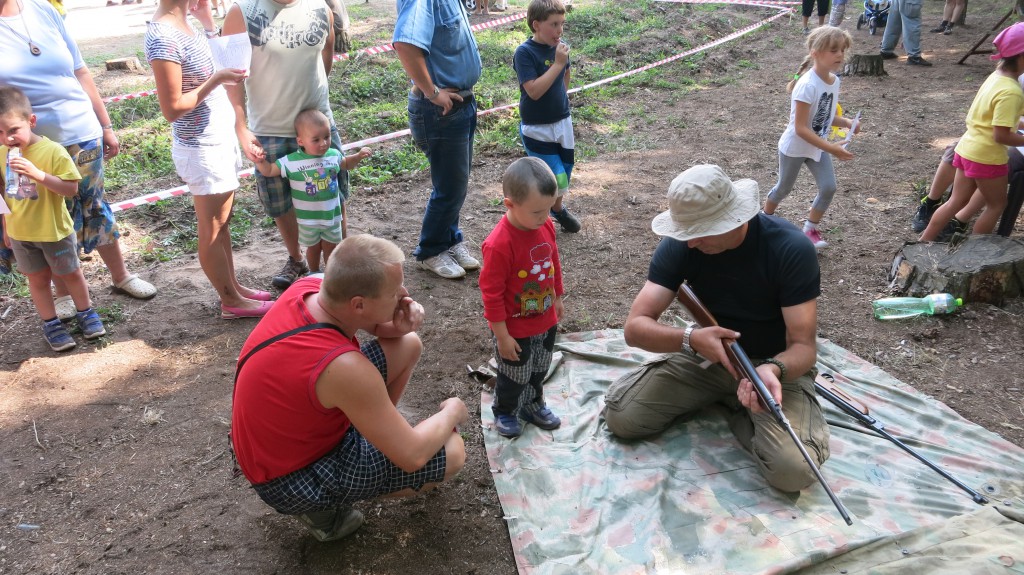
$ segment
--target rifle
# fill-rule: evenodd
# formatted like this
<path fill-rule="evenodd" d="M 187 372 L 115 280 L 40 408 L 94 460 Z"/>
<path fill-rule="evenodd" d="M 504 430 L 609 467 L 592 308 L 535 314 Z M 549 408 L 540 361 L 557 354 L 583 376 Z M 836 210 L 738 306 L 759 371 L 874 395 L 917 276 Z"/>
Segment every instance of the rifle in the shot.
<path fill-rule="evenodd" d="M 752 362 L 740 345 L 735 340 L 727 339 L 723 341 L 728 360 L 742 377 L 751 381 L 761 403 L 774 417 L 780 426 L 787 431 L 817 479 L 848 526 L 853 524 L 845 507 L 832 490 L 795 432 L 780 406 L 775 400 L 758 374 Z M 677 294 L 678 299 L 686 308 L 697 324 L 703 327 L 718 326 L 716 320 L 694 293 L 685 281 L 680 287 Z"/>
<path fill-rule="evenodd" d="M 890 441 L 969 494 L 976 503 L 981 504 L 989 503 L 985 497 L 927 459 L 886 431 L 883 424 L 867 413 L 867 409 L 860 410 L 842 397 L 843 393 L 832 385 L 827 385 L 815 380 L 815 389 L 818 394 L 830 402 L 842 411 L 879 435 Z M 826 384 L 834 384 L 834 377 L 830 374 L 820 374 L 820 378 L 824 379 Z"/>

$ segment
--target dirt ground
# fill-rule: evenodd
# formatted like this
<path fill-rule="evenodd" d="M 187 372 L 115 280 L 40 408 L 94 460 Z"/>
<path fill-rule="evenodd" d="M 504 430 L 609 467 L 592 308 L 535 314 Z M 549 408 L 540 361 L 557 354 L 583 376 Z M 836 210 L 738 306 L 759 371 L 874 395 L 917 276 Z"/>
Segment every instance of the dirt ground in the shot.
<path fill-rule="evenodd" d="M 123 240 L 132 268 L 162 289 L 155 299 L 143 303 L 109 292 L 109 277 L 96 258 L 84 262 L 96 304 L 120 310 L 103 341 L 57 355 L 46 348 L 28 298 L 0 298 L 0 497 L 0 573 L 157 574 L 214 573 L 466 573 L 506 575 L 516 572 L 507 530 L 484 453 L 479 416 L 479 385 L 467 377 L 465 366 L 485 363 L 490 350 L 475 274 L 461 281 L 443 281 L 406 263 L 406 286 L 428 311 L 424 357 L 400 409 L 414 422 L 430 414 L 444 398 L 457 395 L 470 406 L 471 421 L 465 428 L 470 461 L 457 481 L 415 499 L 360 504 L 368 522 L 353 538 L 330 544 L 318 544 L 291 519 L 273 513 L 239 480 L 231 480 L 226 438 L 234 362 L 252 323 L 217 320 L 217 302 L 193 255 L 151 265 L 139 258 L 139 237 L 160 223 L 126 213 L 124 220 L 133 233 Z M 915 236 L 909 228 L 918 186 L 930 179 L 944 145 L 961 134 L 966 111 L 977 88 L 994 66 L 982 55 L 957 66 L 959 56 L 1002 16 L 1005 6 L 972 1 L 968 24 L 948 36 L 923 33 L 923 47 L 934 68 L 909 67 L 903 59 L 885 62 L 888 77 L 843 79 L 841 100 L 848 110 L 862 110 L 865 130 L 851 145 L 856 158 L 837 167 L 839 190 L 823 224 L 830 246 L 820 254 L 823 294 L 819 302 L 819 333 L 948 405 L 967 418 L 1024 447 L 1024 380 L 1020 374 L 1024 305 L 1018 298 L 1001 308 L 972 303 L 955 316 L 886 323 L 871 318 L 870 300 L 888 294 L 886 275 L 895 252 Z M 696 66 L 670 65 L 659 73 L 670 79 L 688 75 L 707 87 L 683 94 L 651 85 L 621 92 L 611 109 L 614 120 L 628 122 L 629 151 L 605 151 L 577 165 L 569 203 L 584 221 L 580 234 L 559 236 L 567 288 L 565 332 L 621 326 L 658 240 L 650 231 L 650 218 L 667 208 L 666 186 L 677 173 L 696 163 L 718 163 L 733 177 L 756 178 L 764 195 L 773 185 L 777 167 L 776 144 L 790 109 L 785 84 L 804 55 L 799 18 L 785 18 L 741 40 L 715 49 Z M 355 230 L 392 239 L 411 253 L 430 184 L 423 172 L 359 192 L 347 209 Z M 485 153 L 476 156 L 462 224 L 472 243 L 481 242 L 502 213 L 489 201 L 500 195 L 500 174 L 514 156 Z M 274 232 L 256 226 L 235 260 L 244 280 L 264 288 L 286 254 Z M 806 171 L 779 213 L 798 223 L 815 192 Z M 852 5 L 844 25 L 855 39 L 854 53 L 875 53 L 878 39 L 855 29 L 856 12 Z M 601 125 L 578 125 L 579 141 L 606 139 Z M 925 4 L 925 30 L 940 20 L 941 1 Z M 726 17 L 737 7 L 717 13 L 692 12 L 685 22 Z M 117 94 L 118 79 L 99 76 L 105 95 Z M 119 190 L 111 200 L 138 196 L 138 190 Z M 362 26 L 390 26 L 388 15 Z M 573 106 L 585 105 L 589 96 L 583 92 Z"/>

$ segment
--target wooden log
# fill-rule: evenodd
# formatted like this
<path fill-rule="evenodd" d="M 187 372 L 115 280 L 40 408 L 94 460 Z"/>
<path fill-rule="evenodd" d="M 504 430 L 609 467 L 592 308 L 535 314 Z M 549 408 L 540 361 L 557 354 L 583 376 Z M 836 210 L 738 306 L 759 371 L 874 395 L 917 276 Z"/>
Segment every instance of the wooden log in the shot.
<path fill-rule="evenodd" d="M 883 60 L 879 54 L 854 54 L 847 62 L 844 69 L 844 75 L 877 76 L 886 76 Z"/>
<path fill-rule="evenodd" d="M 1002 305 L 1007 298 L 1020 297 L 1024 292 L 1024 241 L 995 235 L 971 235 L 957 244 L 908 242 L 896 254 L 889 274 L 890 288 L 899 293 L 920 297 L 933 293 L 946 292 L 970 302 L 981 302 Z"/>
<path fill-rule="evenodd" d="M 144 73 L 145 70 L 137 57 L 126 57 L 106 61 L 105 64 L 106 70 L 110 71 L 115 70 L 124 70 L 135 73 Z"/>

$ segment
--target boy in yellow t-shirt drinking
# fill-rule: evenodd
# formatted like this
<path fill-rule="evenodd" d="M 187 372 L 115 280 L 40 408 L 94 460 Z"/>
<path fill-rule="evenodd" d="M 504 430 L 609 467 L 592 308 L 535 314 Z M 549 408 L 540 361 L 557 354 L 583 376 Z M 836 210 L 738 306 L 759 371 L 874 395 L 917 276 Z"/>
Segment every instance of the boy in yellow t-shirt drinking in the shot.
<path fill-rule="evenodd" d="M 63 198 L 76 195 L 81 177 L 72 159 L 62 146 L 34 133 L 36 118 L 25 95 L 18 88 L 0 86 L 0 173 L 4 174 L 5 199 L 11 213 L 3 216 L 3 243 L 12 249 L 20 272 L 27 276 L 32 300 L 43 321 L 43 333 L 53 351 L 63 351 L 75 347 L 76 343 L 58 319 L 51 293 L 51 279 L 55 276 L 63 280 L 67 286 L 77 311 L 77 322 L 85 338 L 92 339 L 105 335 L 105 327 L 91 305 L 88 287 L 78 259 L 74 226 Z"/>

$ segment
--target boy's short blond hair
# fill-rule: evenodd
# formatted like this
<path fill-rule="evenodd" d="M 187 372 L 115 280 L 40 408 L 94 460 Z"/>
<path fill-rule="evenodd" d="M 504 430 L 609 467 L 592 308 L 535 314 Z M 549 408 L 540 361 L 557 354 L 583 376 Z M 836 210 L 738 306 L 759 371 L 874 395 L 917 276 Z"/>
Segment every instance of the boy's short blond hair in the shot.
<path fill-rule="evenodd" d="M 405 259 L 404 253 L 393 242 L 367 234 L 361 234 L 348 237 L 340 242 L 331 255 L 327 264 L 320 292 L 330 306 L 344 305 L 354 297 L 359 296 L 372 298 L 379 297 L 386 281 L 388 268 L 396 264 L 401 265 Z"/>
<path fill-rule="evenodd" d="M 26 120 L 30 119 L 32 115 L 32 108 L 29 100 L 25 94 L 18 88 L 11 86 L 0 86 L 0 116 L 5 116 L 10 114 L 14 114 Z"/>
<path fill-rule="evenodd" d="M 531 190 L 536 190 L 543 196 L 552 197 L 556 195 L 558 188 L 556 177 L 548 165 L 541 159 L 534 157 L 524 157 L 513 162 L 504 173 L 502 183 L 504 197 L 509 199 L 516 204 L 521 204 L 529 197 Z"/>
<path fill-rule="evenodd" d="M 533 25 L 534 22 L 545 22 L 551 15 L 556 14 L 562 15 L 566 14 L 566 8 L 564 3 L 560 0 L 531 0 L 527 10 L 527 22 L 531 33 L 535 32 Z"/>

